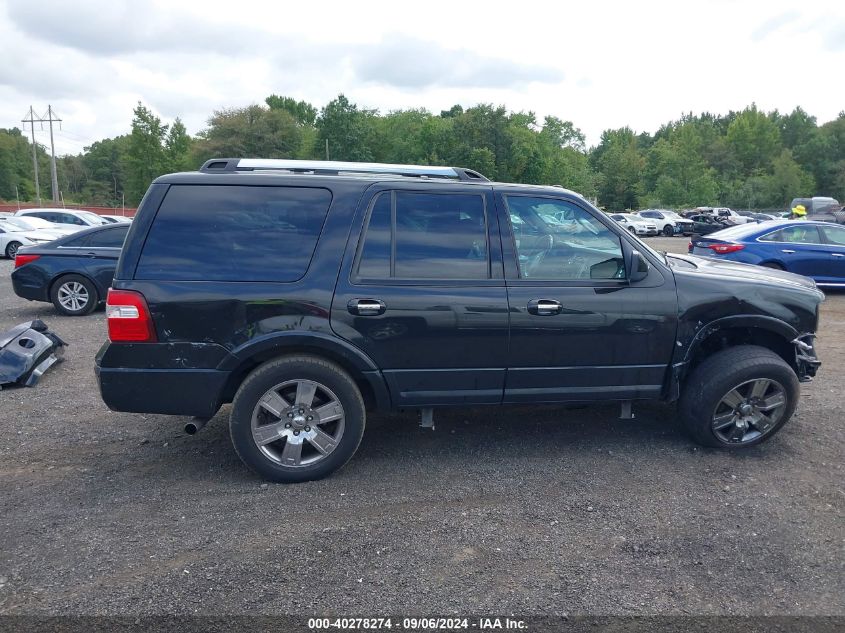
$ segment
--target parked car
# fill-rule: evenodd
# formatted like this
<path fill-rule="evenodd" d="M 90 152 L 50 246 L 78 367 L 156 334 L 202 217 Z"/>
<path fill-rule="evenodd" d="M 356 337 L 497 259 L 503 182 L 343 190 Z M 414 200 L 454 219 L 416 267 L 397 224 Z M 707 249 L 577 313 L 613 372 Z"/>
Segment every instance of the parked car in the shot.
<path fill-rule="evenodd" d="M 10 216 L 0 216 L 0 226 L 5 226 L 10 227 L 9 230 L 39 231 L 52 235 L 54 239 L 77 232 L 82 227 L 66 228 L 62 227 L 39 218 L 31 217 L 8 215 Z"/>
<path fill-rule="evenodd" d="M 20 247 L 46 243 L 56 239 L 55 235 L 35 230 L 24 229 L 7 222 L 0 222 L 0 255 L 10 259 L 14 259 Z"/>
<path fill-rule="evenodd" d="M 822 221 L 834 222 L 840 224 L 845 224 L 845 213 L 839 201 L 831 197 L 816 196 L 811 198 L 797 198 L 793 199 L 790 205 L 790 209 L 794 208 L 798 205 L 803 205 L 807 213 L 807 219 Z"/>
<path fill-rule="evenodd" d="M 648 209 L 639 212 L 637 215 L 656 225 L 658 232 L 668 237 L 675 235 L 691 235 L 693 228 L 693 222 L 681 216 L 673 211 L 660 209 Z"/>
<path fill-rule="evenodd" d="M 127 216 L 113 215 L 100 215 L 99 217 L 106 220 L 110 223 L 131 223 L 132 218 Z"/>
<path fill-rule="evenodd" d="M 692 233 L 694 235 L 706 235 L 726 228 L 731 225 L 721 218 L 710 215 L 695 215 L 688 218 L 693 222 Z"/>
<path fill-rule="evenodd" d="M 96 371 L 104 403 L 118 411 L 196 416 L 185 428 L 195 432 L 226 402 L 231 402 L 230 431 L 236 452 L 247 465 L 271 481 L 293 482 L 325 477 L 350 459 L 362 438 L 367 412 L 420 409 L 422 426 L 433 426 L 434 407 L 620 400 L 622 415 L 629 417 L 632 400 L 678 401 L 678 415 L 692 436 L 704 445 L 736 449 L 766 441 L 789 420 L 799 399 L 799 381 L 810 380 L 819 366 L 813 343 L 823 295 L 807 277 L 707 258 L 657 253 L 576 193 L 558 187 L 492 183 L 478 173 L 460 168 L 255 159 L 219 159 L 206 162 L 199 172 L 165 175 L 153 181 L 130 228 L 107 301 L 108 340 L 96 355 Z M 547 234 L 522 240 L 520 228 L 539 215 L 568 218 L 570 237 L 546 222 Z"/>
<path fill-rule="evenodd" d="M 13 289 L 17 295 L 28 300 L 51 302 L 59 313 L 70 316 L 88 315 L 104 300 L 111 285 L 121 248 L 129 228 L 129 224 L 121 223 L 87 229 L 43 245 L 19 249 L 15 262 L 15 268 L 11 274 Z"/>
<path fill-rule="evenodd" d="M 63 228 L 75 228 L 79 230 L 92 226 L 99 226 L 108 224 L 110 223 L 97 214 L 89 211 L 52 208 L 35 208 L 33 209 L 25 209 L 17 211 L 15 215 L 18 216 L 39 218 L 45 220 Z"/>
<path fill-rule="evenodd" d="M 614 213 L 609 216 L 624 227 L 633 234 L 647 236 L 654 236 L 658 234 L 658 230 L 657 226 L 654 222 L 638 216 L 634 214 L 624 213 Z"/>
<path fill-rule="evenodd" d="M 762 213 L 745 210 L 739 210 L 735 212 L 749 219 L 747 223 L 751 221 L 758 222 L 768 221 L 776 219 L 779 219 L 780 216 L 776 216 L 771 214 L 766 213 Z"/>
<path fill-rule="evenodd" d="M 845 286 L 845 227 L 830 223 L 801 220 L 779 220 L 762 224 L 751 224 L 727 228 L 704 237 L 696 237 L 691 240 L 688 249 L 692 254 L 715 257 L 721 259 L 758 265 L 803 275 L 812 278 L 818 285 L 831 286 Z"/>

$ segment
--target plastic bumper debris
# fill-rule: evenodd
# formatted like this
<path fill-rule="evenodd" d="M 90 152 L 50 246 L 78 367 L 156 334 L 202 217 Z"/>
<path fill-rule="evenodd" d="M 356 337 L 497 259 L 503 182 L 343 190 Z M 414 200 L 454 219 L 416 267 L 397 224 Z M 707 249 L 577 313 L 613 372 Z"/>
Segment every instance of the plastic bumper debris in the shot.
<path fill-rule="evenodd" d="M 47 326 L 40 319 L 20 324 L 0 334 L 0 390 L 3 386 L 14 385 L 35 386 L 43 373 L 62 358 L 63 348 L 66 344 L 60 337 L 49 331 Z"/>

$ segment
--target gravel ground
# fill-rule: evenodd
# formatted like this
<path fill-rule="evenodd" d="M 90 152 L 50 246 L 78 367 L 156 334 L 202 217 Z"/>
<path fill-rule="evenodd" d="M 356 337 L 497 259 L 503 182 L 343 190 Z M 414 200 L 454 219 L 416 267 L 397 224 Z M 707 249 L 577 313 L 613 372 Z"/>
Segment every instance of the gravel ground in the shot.
<path fill-rule="evenodd" d="M 371 417 L 360 451 L 343 470 L 325 481 L 298 485 L 265 485 L 242 466 L 229 444 L 226 408 L 196 437 L 182 435 L 183 419 L 109 412 L 99 398 L 91 360 L 106 334 L 102 310 L 85 318 L 60 318 L 50 305 L 27 302 L 13 295 L 9 280 L 12 262 L 0 261 L 0 330 L 39 316 L 70 343 L 65 362 L 49 371 L 36 388 L 0 391 L 0 614 L 338 614 L 342 615 L 407 614 L 845 614 L 843 431 L 839 369 L 845 361 L 845 295 L 830 295 L 823 310 L 820 346 L 824 365 L 816 381 L 803 387 L 803 399 L 792 422 L 768 444 L 737 455 L 695 447 L 673 422 L 674 408 L 658 404 L 638 405 L 636 421 L 618 421 L 616 407 L 565 409 L 552 407 L 472 408 L 438 414 L 436 432 L 418 429 L 414 414 Z M 657 248 L 685 251 L 686 238 L 650 239 Z"/>

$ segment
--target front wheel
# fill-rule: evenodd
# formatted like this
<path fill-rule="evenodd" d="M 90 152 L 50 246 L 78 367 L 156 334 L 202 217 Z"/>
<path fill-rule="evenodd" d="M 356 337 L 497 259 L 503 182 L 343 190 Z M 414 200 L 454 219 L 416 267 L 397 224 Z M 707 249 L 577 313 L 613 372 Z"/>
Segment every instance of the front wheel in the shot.
<path fill-rule="evenodd" d="M 267 362 L 256 369 L 245 379 L 234 398 L 230 421 L 230 433 L 235 450 L 246 465 L 266 479 L 277 482 L 292 483 L 320 479 L 341 468 L 354 454 L 362 438 L 365 424 L 365 406 L 358 387 L 349 375 L 334 363 L 313 356 L 290 356 Z"/>
<path fill-rule="evenodd" d="M 636 231 L 635 227 L 628 227 L 628 230 L 634 235 L 636 235 Z"/>
<path fill-rule="evenodd" d="M 18 249 L 22 246 L 21 242 L 13 241 L 7 245 L 5 253 L 7 258 L 14 260 L 16 256 Z"/>
<path fill-rule="evenodd" d="M 763 347 L 744 345 L 720 351 L 705 360 L 694 369 L 684 385 L 679 404 L 679 413 L 686 428 L 695 441 L 706 446 L 736 449 L 752 446 L 770 439 L 792 417 L 798 402 L 800 391 L 799 382 L 794 371 L 780 356 Z"/>
<path fill-rule="evenodd" d="M 668 224 L 664 226 L 663 231 L 663 235 L 666 237 L 670 237 L 674 236 L 674 227 L 670 224 Z"/>

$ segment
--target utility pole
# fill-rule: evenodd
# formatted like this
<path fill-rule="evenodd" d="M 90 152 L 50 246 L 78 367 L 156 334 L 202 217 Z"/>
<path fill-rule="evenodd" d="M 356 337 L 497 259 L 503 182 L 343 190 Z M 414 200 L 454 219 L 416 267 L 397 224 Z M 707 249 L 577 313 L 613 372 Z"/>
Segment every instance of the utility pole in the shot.
<path fill-rule="evenodd" d="M 41 205 L 41 199 L 38 174 L 37 156 L 34 129 L 34 123 L 38 122 L 43 127 L 43 122 L 48 122 L 49 126 L 51 147 L 51 185 L 53 202 L 59 205 L 60 199 L 58 184 L 53 131 L 53 122 L 61 122 L 61 118 L 55 117 L 51 106 L 48 105 L 48 110 L 47 117 L 35 118 L 33 107 L 30 107 L 29 119 L 23 119 L 23 123 L 30 123 L 32 132 L 33 156 L 34 170 L 37 199 L 39 206 Z"/>
<path fill-rule="evenodd" d="M 53 121 L 59 122 L 63 121 L 59 118 L 53 118 L 53 112 L 51 106 L 48 104 L 48 117 L 50 134 L 51 148 L 51 173 L 52 195 L 54 203 L 59 203 L 59 193 L 57 177 L 56 159 L 55 154 L 53 131 Z"/>
<path fill-rule="evenodd" d="M 30 108 L 30 118 L 22 120 L 23 124 L 29 122 L 31 126 L 33 159 L 34 175 L 36 195 L 38 205 L 41 206 L 41 199 L 39 182 L 38 169 L 36 145 L 34 130 L 34 124 L 36 121 L 32 105 Z"/>

